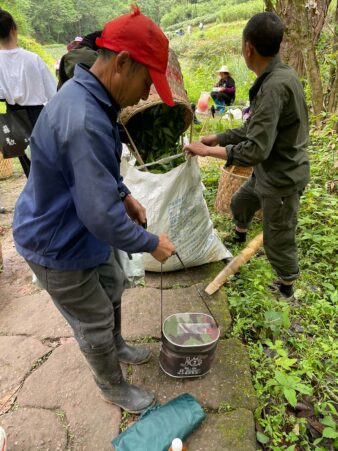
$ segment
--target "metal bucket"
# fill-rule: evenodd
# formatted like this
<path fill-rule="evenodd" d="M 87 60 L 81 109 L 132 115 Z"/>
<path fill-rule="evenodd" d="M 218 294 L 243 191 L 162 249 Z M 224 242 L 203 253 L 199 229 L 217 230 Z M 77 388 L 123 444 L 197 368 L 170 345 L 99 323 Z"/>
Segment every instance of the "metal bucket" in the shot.
<path fill-rule="evenodd" d="M 197 377 L 203 376 L 210 370 L 220 335 L 220 331 L 213 317 L 204 313 L 179 313 L 168 316 L 164 321 L 162 328 L 162 342 L 159 360 L 160 366 L 165 373 L 172 377 L 178 378 Z"/>

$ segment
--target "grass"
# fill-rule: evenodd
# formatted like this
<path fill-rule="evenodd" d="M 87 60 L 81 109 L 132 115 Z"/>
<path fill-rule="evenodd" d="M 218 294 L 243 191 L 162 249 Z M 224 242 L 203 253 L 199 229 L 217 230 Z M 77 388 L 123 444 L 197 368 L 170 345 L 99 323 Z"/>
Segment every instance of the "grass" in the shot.
<path fill-rule="evenodd" d="M 206 91 L 210 92 L 212 88 L 218 80 L 217 70 L 222 64 L 226 64 L 230 69 L 232 75 L 236 83 L 236 104 L 245 105 L 249 88 L 254 79 L 253 73 L 248 70 L 244 60 L 241 55 L 241 37 L 242 31 L 246 22 L 242 20 L 231 23 L 214 24 L 201 32 L 197 30 L 183 36 L 173 36 L 170 41 L 170 45 L 177 54 L 179 58 L 184 79 L 185 88 L 191 101 L 197 102 L 201 92 Z"/>
<path fill-rule="evenodd" d="M 327 193 L 325 183 L 334 176 L 333 155 L 338 143 L 337 135 L 329 122 L 320 132 L 313 128 L 311 133 L 312 141 L 309 151 L 312 167 L 312 178 L 304 194 L 299 215 L 298 243 L 301 269 L 301 276 L 296 285 L 296 301 L 291 304 L 276 301 L 269 291 L 268 286 L 275 276 L 265 256 L 255 257 L 242 267 L 238 276 L 234 277 L 226 287 L 233 320 L 231 336 L 239 338 L 246 344 L 250 358 L 254 385 L 260 406 L 255 413 L 258 441 L 264 450 L 312 451 L 337 450 L 338 442 L 336 423 L 338 418 L 336 409 L 338 398 L 336 379 L 336 369 L 338 352 L 336 327 L 338 292 L 337 284 L 338 276 L 336 251 L 338 247 L 338 198 Z M 231 233 L 233 226 L 230 219 L 215 212 L 213 207 L 218 185 L 219 165 L 213 162 L 202 167 L 203 181 L 207 189 L 206 198 L 213 221 L 221 236 Z M 256 220 L 250 232 L 250 237 L 255 236 L 261 229 L 260 221 Z M 210 123 L 210 129 L 204 133 L 213 132 L 217 124 Z M 240 249 L 235 247 L 232 252 L 236 255 Z"/>
<path fill-rule="evenodd" d="M 46 45 L 44 46 L 44 50 L 53 58 L 55 62 L 60 59 L 66 52 L 67 54 L 67 49 L 65 45 L 59 44 L 56 44 L 52 45 Z"/>

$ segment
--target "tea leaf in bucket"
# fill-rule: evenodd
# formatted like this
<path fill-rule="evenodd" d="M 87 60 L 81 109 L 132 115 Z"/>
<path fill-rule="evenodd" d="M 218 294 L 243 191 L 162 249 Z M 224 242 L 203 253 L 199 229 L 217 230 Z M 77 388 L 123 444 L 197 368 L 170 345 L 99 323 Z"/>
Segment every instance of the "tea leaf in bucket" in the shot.
<path fill-rule="evenodd" d="M 180 136 L 184 127 L 184 117 L 185 111 L 183 106 L 177 105 L 170 107 L 164 104 L 160 104 L 153 107 L 150 107 L 131 118 L 127 125 L 127 127 L 133 139 L 144 162 L 147 163 L 153 162 L 168 156 L 174 155 L 181 152 L 181 145 L 179 141 Z M 166 172 L 184 162 L 184 158 L 182 157 L 154 167 L 151 172 Z"/>

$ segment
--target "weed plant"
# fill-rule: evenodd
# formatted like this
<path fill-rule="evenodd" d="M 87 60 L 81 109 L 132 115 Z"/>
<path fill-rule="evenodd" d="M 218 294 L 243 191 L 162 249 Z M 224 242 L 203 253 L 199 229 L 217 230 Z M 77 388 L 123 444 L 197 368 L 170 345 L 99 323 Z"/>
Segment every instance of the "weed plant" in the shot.
<path fill-rule="evenodd" d="M 250 358 L 254 385 L 260 406 L 255 412 L 258 440 L 263 450 L 320 451 L 337 449 L 338 442 L 336 405 L 338 401 L 336 379 L 337 357 L 337 332 L 336 328 L 338 292 L 337 284 L 338 276 L 337 260 L 338 238 L 338 197 L 327 193 L 326 182 L 338 175 L 334 165 L 334 154 L 338 148 L 338 138 L 333 129 L 335 117 L 325 118 L 325 125 L 321 131 L 312 127 L 309 151 L 311 162 L 311 180 L 302 197 L 297 236 L 301 273 L 300 279 L 296 282 L 295 301 L 290 303 L 275 300 L 267 288 L 275 277 L 269 263 L 264 255 L 253 257 L 226 286 L 227 293 L 233 319 L 231 336 L 239 338 L 246 344 Z M 232 231 L 233 225 L 230 219 L 214 211 L 214 204 L 219 176 L 219 164 L 213 161 L 201 168 L 203 181 L 207 189 L 205 195 L 214 224 L 222 238 Z M 254 237 L 261 229 L 260 221 L 256 219 L 250 231 L 250 238 Z M 215 120 L 204 134 L 213 133 L 218 126 Z M 235 256 L 241 248 L 235 246 L 232 250 Z"/>

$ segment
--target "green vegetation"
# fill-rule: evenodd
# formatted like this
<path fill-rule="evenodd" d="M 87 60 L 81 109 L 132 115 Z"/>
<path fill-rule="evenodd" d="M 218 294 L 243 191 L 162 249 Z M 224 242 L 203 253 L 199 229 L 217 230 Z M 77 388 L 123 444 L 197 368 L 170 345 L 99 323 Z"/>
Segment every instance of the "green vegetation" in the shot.
<path fill-rule="evenodd" d="M 128 121 L 128 129 L 135 143 L 144 163 L 154 162 L 166 157 L 180 153 L 182 147 L 179 139 L 182 131 L 176 124 L 184 124 L 185 107 L 181 105 L 176 105 L 173 109 L 164 104 L 160 104 L 141 111 Z M 185 157 L 182 157 L 154 167 L 151 172 L 166 172 L 182 163 Z"/>
<path fill-rule="evenodd" d="M 77 35 L 82 36 L 93 31 L 101 29 L 107 20 L 128 12 L 130 8 L 130 0 L 117 0 L 113 2 L 101 0 L 2 0 L 1 7 L 10 11 L 17 21 L 21 34 L 30 34 L 41 43 L 67 43 Z M 139 0 L 138 3 L 143 13 L 149 16 L 165 29 L 174 29 L 188 24 L 197 25 L 201 19 L 205 23 L 244 19 L 249 18 L 253 13 L 262 8 L 262 2 L 258 0 L 229 0 L 226 5 L 220 0 L 203 1 L 197 0 Z"/>
<path fill-rule="evenodd" d="M 241 1 L 231 0 L 226 2 L 218 0 L 214 0 L 209 2 L 200 2 L 193 4 L 187 5 L 186 2 L 179 2 L 170 9 L 161 19 L 160 25 L 165 29 L 169 30 L 173 30 L 184 27 L 184 32 L 188 24 L 194 27 L 199 25 L 200 21 L 206 24 L 217 22 L 232 22 L 238 20 L 247 20 L 258 11 L 262 10 L 262 2 L 259 0 L 250 0 L 239 2 Z"/>

